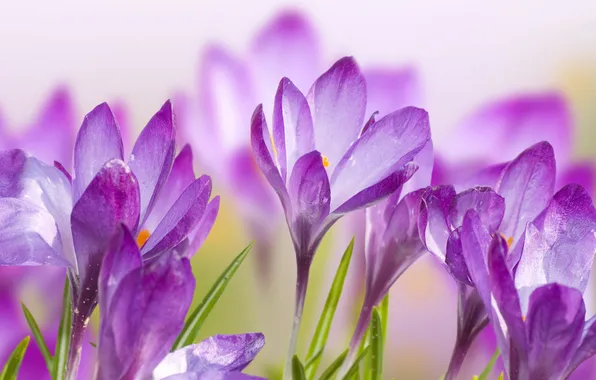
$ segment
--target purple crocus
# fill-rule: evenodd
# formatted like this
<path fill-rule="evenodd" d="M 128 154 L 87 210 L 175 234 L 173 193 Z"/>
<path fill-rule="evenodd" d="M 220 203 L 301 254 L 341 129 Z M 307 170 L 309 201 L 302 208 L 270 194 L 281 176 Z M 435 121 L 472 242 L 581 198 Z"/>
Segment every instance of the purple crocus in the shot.
<path fill-rule="evenodd" d="M 472 210 L 465 213 L 461 234 L 462 255 L 465 260 L 470 277 L 477 289 L 497 335 L 497 340 L 509 379 L 545 380 L 566 378 L 583 362 L 596 352 L 596 328 L 594 317 L 585 322 L 586 310 L 582 294 L 586 289 L 596 247 L 596 212 L 591 198 L 583 187 L 577 185 L 567 185 L 555 194 L 544 209 L 526 225 L 519 243 L 511 250 L 505 238 L 499 234 L 491 234 L 481 216 Z"/>
<path fill-rule="evenodd" d="M 217 196 L 210 203 L 211 179 L 205 175 L 195 180 L 190 149 L 186 146 L 174 160 L 174 146 L 175 132 L 171 105 L 169 100 L 150 121 L 139 137 L 126 164 L 123 160 L 123 147 L 117 123 L 109 107 L 105 103 L 98 106 L 86 116 L 75 143 L 73 177 L 60 163 L 50 166 L 20 150 L 13 150 L 0 153 L 1 170 L 0 175 L 0 233 L 2 244 L 0 263 L 4 265 L 54 265 L 67 267 L 73 295 L 73 320 L 69 367 L 71 378 L 75 374 L 80 353 L 83 334 L 91 314 L 97 303 L 97 281 L 103 257 L 108 248 L 110 239 L 119 225 L 124 224 L 134 233 L 144 258 L 150 260 L 187 241 L 185 252 L 189 256 L 196 251 L 208 233 L 215 219 L 219 204 Z"/>
<path fill-rule="evenodd" d="M 252 146 L 258 166 L 280 198 L 294 245 L 297 263 L 296 312 L 289 354 L 293 356 L 302 312 L 311 262 L 322 237 L 335 221 L 351 211 L 368 206 L 389 195 L 402 185 L 409 178 L 403 174 L 410 169 L 406 166 L 429 141 L 430 133 L 427 113 L 422 109 L 407 107 L 389 114 L 376 122 L 372 117 L 365 125 L 366 85 L 358 67 L 352 58 L 342 58 L 317 79 L 305 97 L 288 78 L 281 79 L 275 99 L 273 114 L 273 130 L 270 136 L 262 106 L 258 106 L 253 115 L 251 132 Z"/>
<path fill-rule="evenodd" d="M 248 231 L 255 239 L 259 279 L 265 282 L 270 274 L 270 257 L 278 230 L 282 214 L 276 203 L 275 195 L 254 163 L 247 125 L 256 104 L 262 101 L 265 115 L 273 113 L 273 97 L 281 77 L 288 77 L 299 90 L 306 94 L 310 85 L 325 68 L 321 55 L 322 47 L 315 29 L 308 18 L 299 12 L 293 10 L 280 12 L 257 33 L 246 52 L 237 54 L 217 44 L 204 49 L 198 71 L 196 100 L 181 95 L 176 101 L 181 141 L 189 142 L 200 155 L 198 158 L 236 200 L 236 208 Z M 378 111 L 383 115 L 407 105 L 417 105 L 421 93 L 416 71 L 411 68 L 393 68 L 371 67 L 363 70 L 367 85 L 370 108 L 366 115 Z"/>
<path fill-rule="evenodd" d="M 240 373 L 254 358 L 264 344 L 264 335 L 255 333 L 226 336 L 219 335 L 170 353 L 170 348 L 184 325 L 184 320 L 193 297 L 195 281 L 186 252 L 187 240 L 149 260 L 145 259 L 132 234 L 123 226 L 113 239 L 110 248 L 104 257 L 99 280 L 99 301 L 102 308 L 98 347 L 97 380 L 132 379 L 260 379 Z"/>

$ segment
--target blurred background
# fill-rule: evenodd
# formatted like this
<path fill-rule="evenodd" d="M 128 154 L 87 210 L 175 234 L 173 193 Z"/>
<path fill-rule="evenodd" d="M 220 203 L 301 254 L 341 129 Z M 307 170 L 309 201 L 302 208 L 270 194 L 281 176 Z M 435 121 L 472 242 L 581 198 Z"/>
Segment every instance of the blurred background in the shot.
<path fill-rule="evenodd" d="M 168 98 L 181 93 L 194 94 L 199 83 L 199 63 L 207 46 L 219 45 L 241 58 L 246 55 L 257 34 L 281 12 L 295 12 L 308 19 L 320 45 L 321 73 L 340 57 L 352 54 L 362 67 L 397 68 L 407 67 L 416 70 L 421 91 L 415 102 L 429 111 L 436 150 L 449 149 L 451 130 L 477 107 L 514 94 L 557 90 L 567 99 L 574 120 L 573 157 L 583 160 L 596 161 L 596 3 L 589 1 L 567 3 L 551 1 L 502 1 L 489 4 L 464 1 L 284 1 L 262 0 L 247 2 L 225 0 L 192 2 L 174 1 L 167 2 L 139 1 L 90 3 L 70 2 L 4 2 L 0 4 L 0 126 L 16 134 L 34 121 L 43 105 L 57 87 L 67 88 L 72 99 L 77 127 L 86 113 L 103 101 L 123 107 L 133 137 Z M 395 285 L 391 296 L 391 334 L 387 357 L 387 378 L 437 379 L 446 368 L 455 335 L 456 299 L 450 279 L 429 256 L 416 263 Z M 203 334 L 263 331 L 268 343 L 249 371 L 258 375 L 277 368 L 283 362 L 293 311 L 295 261 L 286 226 L 280 222 L 273 247 L 272 278 L 266 282 L 258 280 L 254 255 L 242 267 L 207 322 Z M 215 192 L 222 195 L 222 208 L 213 231 L 193 262 L 198 284 L 195 298 L 200 299 L 226 265 L 254 238 L 239 218 L 231 192 L 214 177 Z M 302 334 L 303 342 L 308 342 L 340 253 L 350 241 L 336 242 L 332 230 L 315 259 Z M 345 346 L 354 326 L 348 324 L 333 333 L 332 352 L 339 353 Z M 477 366 L 473 357 L 468 366 L 478 373 L 492 352 L 479 352 Z M 207 167 L 197 161 L 196 172 L 210 174 Z M 254 102 L 271 102 L 274 94 Z M 54 295 L 59 304 L 61 292 Z"/>

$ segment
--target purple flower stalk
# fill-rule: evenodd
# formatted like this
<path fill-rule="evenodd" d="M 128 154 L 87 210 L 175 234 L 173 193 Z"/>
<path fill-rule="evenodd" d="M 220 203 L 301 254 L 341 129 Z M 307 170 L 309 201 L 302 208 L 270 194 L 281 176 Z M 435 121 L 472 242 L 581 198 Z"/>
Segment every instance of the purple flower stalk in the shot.
<path fill-rule="evenodd" d="M 430 139 L 428 116 L 424 110 L 412 107 L 407 107 L 389 114 L 378 121 L 372 118 L 364 125 L 366 102 L 366 88 L 363 76 L 352 58 L 343 58 L 317 79 L 306 97 L 286 78 L 281 79 L 275 99 L 273 114 L 273 131 L 269 133 L 262 106 L 258 106 L 253 115 L 251 135 L 253 151 L 259 167 L 279 197 L 284 210 L 295 250 L 297 263 L 296 308 L 288 359 L 294 354 L 306 291 L 310 267 L 315 252 L 324 234 L 341 216 L 354 210 L 368 206 L 389 195 L 402 185 L 407 178 L 403 173 L 409 170 L 408 164 Z"/>
<path fill-rule="evenodd" d="M 491 234 L 481 216 L 474 209 L 465 213 L 461 233 L 462 255 L 466 262 L 470 277 L 477 289 L 497 335 L 497 340 L 509 379 L 548 380 L 566 378 L 583 362 L 596 352 L 596 330 L 595 317 L 585 321 L 585 306 L 582 294 L 586 289 L 596 247 L 596 212 L 589 194 L 580 185 L 567 185 L 554 195 L 545 208 L 525 226 L 520 242 L 511 250 L 505 238 L 499 234 Z"/>
<path fill-rule="evenodd" d="M 98 348 L 98 358 L 96 380 L 129 379 L 206 379 L 256 379 L 260 378 L 242 374 L 242 370 L 249 364 L 264 345 L 263 334 L 253 333 L 227 336 L 219 335 L 211 337 L 201 342 L 170 353 L 170 348 L 184 325 L 184 320 L 192 300 L 195 284 L 189 261 L 184 250 L 187 243 L 167 250 L 150 260 L 144 258 L 134 238 L 124 225 L 113 239 L 110 248 L 104 257 L 99 280 L 99 300 L 102 308 Z"/>
<path fill-rule="evenodd" d="M 103 257 L 108 249 L 111 238 L 120 224 L 126 225 L 136 238 L 144 259 L 153 259 L 176 247 L 187 255 L 194 254 L 210 230 L 218 211 L 219 198 L 214 198 L 210 203 L 211 185 L 210 177 L 205 176 L 195 179 L 190 148 L 186 146 L 174 160 L 174 145 L 175 133 L 172 108 L 169 100 L 150 121 L 139 137 L 126 164 L 123 160 L 123 146 L 118 125 L 110 109 L 104 102 L 86 116 L 75 143 L 73 177 L 60 163 L 50 166 L 20 150 L 0 152 L 0 234 L 2 242 L 0 265 L 54 265 L 67 267 L 72 290 L 73 310 L 72 334 L 68 365 L 70 379 L 76 375 L 84 331 L 97 302 L 97 283 Z"/>

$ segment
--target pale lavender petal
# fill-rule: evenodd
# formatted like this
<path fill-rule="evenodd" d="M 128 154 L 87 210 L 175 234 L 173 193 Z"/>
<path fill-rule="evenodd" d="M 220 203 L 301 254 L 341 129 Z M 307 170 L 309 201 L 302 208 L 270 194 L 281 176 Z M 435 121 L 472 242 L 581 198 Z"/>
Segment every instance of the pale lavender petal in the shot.
<path fill-rule="evenodd" d="M 414 175 L 404 185 L 402 189 L 402 194 L 407 194 L 416 190 L 430 186 L 433 172 L 434 160 L 434 148 L 431 140 L 429 139 L 421 151 L 417 153 L 412 162 L 419 167 Z"/>
<path fill-rule="evenodd" d="M 72 177 L 68 171 L 64 166 L 63 164 L 57 161 L 54 161 L 54 167 L 61 171 L 67 179 L 68 181 L 68 182 L 72 184 Z"/>
<path fill-rule="evenodd" d="M 346 201 L 361 191 L 378 183 L 400 169 L 408 162 L 412 160 L 418 152 L 423 149 L 430 137 L 430 128 L 426 111 L 412 107 L 407 107 L 384 117 L 369 128 L 350 148 L 345 154 L 331 175 L 331 183 L 332 199 L 331 210 L 335 210 Z"/>
<path fill-rule="evenodd" d="M 542 141 L 548 141 L 552 143 L 560 167 L 565 166 L 570 159 L 571 150 L 572 122 L 570 111 L 566 101 L 560 94 L 552 93 L 528 94 L 503 99 L 486 105 L 465 119 L 455 130 L 451 138 L 452 143 L 445 147 L 444 153 L 455 161 L 485 159 L 489 163 L 501 162 L 512 159 L 519 152 L 529 146 Z"/>
<path fill-rule="evenodd" d="M 558 284 L 548 284 L 537 289 L 532 293 L 526 321 L 528 341 L 528 360 L 532 377 L 537 379 L 545 377 L 555 379 L 561 377 L 572 359 L 575 352 L 580 343 L 584 326 L 585 307 L 582 298 L 581 291 Z"/>
<path fill-rule="evenodd" d="M 196 344 L 182 348 L 167 355 L 154 371 L 154 376 L 161 378 L 178 373 L 182 373 L 187 372 L 200 374 L 211 371 L 224 373 L 229 372 L 242 371 L 255 357 L 265 344 L 265 339 L 262 333 L 247 333 L 236 335 L 216 335 L 208 338 Z"/>
<path fill-rule="evenodd" d="M 273 137 L 276 155 L 279 165 L 282 177 L 286 181 L 296 162 L 303 155 L 314 150 L 315 146 L 314 138 L 313 123 L 309 106 L 305 97 L 294 85 L 289 79 L 283 78 L 280 83 L 276 95 L 273 116 Z"/>
<path fill-rule="evenodd" d="M 453 200 L 456 195 L 455 189 L 451 186 L 437 186 L 429 190 L 423 199 L 427 212 L 428 217 L 427 221 L 428 225 L 424 229 L 424 242 L 428 250 L 444 262 L 446 258 L 446 254 L 448 239 L 451 233 L 452 227 L 449 222 L 449 213 Z"/>
<path fill-rule="evenodd" d="M 568 185 L 556 193 L 547 207 L 526 230 L 523 251 L 515 275 L 515 284 L 519 288 L 523 306 L 527 305 L 528 299 L 533 290 L 542 285 L 549 283 L 556 283 L 575 288 L 584 293 L 587 286 L 594 256 L 594 248 L 596 244 L 596 210 L 593 205 L 591 198 L 580 185 Z"/>
<path fill-rule="evenodd" d="M 188 254 L 191 256 L 197 252 L 209 234 L 214 224 L 219 211 L 220 197 L 216 195 L 209 203 L 206 207 L 201 219 L 189 234 L 190 240 L 190 244 Z"/>
<path fill-rule="evenodd" d="M 112 107 L 112 111 L 118 123 L 124 150 L 124 157 L 129 156 L 133 146 L 134 141 L 133 134 L 136 135 L 133 124 L 131 122 L 131 118 L 128 110 L 126 106 L 123 102 L 116 102 Z"/>
<path fill-rule="evenodd" d="M 275 17 L 258 33 L 252 42 L 251 47 L 252 66 L 261 92 L 257 95 L 261 97 L 273 94 L 280 78 L 285 77 L 291 78 L 302 91 L 306 91 L 316 78 L 320 65 L 320 47 L 317 34 L 307 17 L 296 11 L 284 11 Z"/>
<path fill-rule="evenodd" d="M 295 243 L 304 249 L 308 249 L 315 231 L 318 227 L 329 214 L 330 196 L 329 180 L 322 159 L 321 155 L 317 150 L 300 157 L 296 163 L 290 177 L 288 190 L 292 205 L 292 211 L 291 228 Z"/>
<path fill-rule="evenodd" d="M 102 314 L 100 324 L 101 334 L 98 347 L 99 357 L 99 367 L 98 379 L 143 378 L 149 377 L 157 365 L 167 354 L 182 326 L 192 299 L 195 283 L 189 261 L 180 258 L 174 253 L 162 255 L 124 277 L 113 296 L 112 306 L 109 314 Z"/>
<path fill-rule="evenodd" d="M 285 210 L 288 200 L 288 193 L 284 182 L 272 156 L 271 140 L 269 134 L 269 132 L 261 104 L 256 108 L 252 117 L 251 126 L 251 143 L 255 160 L 262 173 L 278 195 Z"/>
<path fill-rule="evenodd" d="M 73 200 L 78 200 L 81 195 L 102 167 L 109 161 L 113 159 L 123 159 L 123 146 L 119 128 L 112 112 L 107 103 L 102 103 L 96 107 L 86 115 L 82 125 L 78 133 L 74 150 L 74 169 L 73 192 Z"/>
<path fill-rule="evenodd" d="M 195 180 L 195 176 L 193 168 L 193 156 L 192 151 L 189 145 L 185 145 L 176 157 L 173 163 L 171 171 L 166 182 L 155 203 L 153 210 L 148 216 L 146 221 L 144 227 L 150 231 L 154 231 L 159 223 L 170 209 L 174 203 L 186 188 Z"/>
<path fill-rule="evenodd" d="M 172 105 L 169 100 L 162 107 L 151 119 L 141 133 L 134 146 L 128 164 L 138 181 L 140 192 L 140 203 L 141 209 L 139 226 L 143 226 L 145 220 L 152 209 L 156 199 L 169 175 L 174 157 L 175 132 L 174 125 Z"/>
<path fill-rule="evenodd" d="M 587 322 L 586 320 L 583 330 L 580 344 L 573 356 L 567 370 L 568 374 L 572 372 L 583 363 L 583 362 L 592 357 L 596 354 L 596 316 L 592 316 Z"/>
<path fill-rule="evenodd" d="M 68 260 L 64 257 L 59 233 L 55 222 L 51 214 L 44 209 L 24 200 L 11 198 L 0 198 L 0 264 L 5 265 L 49 265 L 70 266 Z"/>
<path fill-rule="evenodd" d="M 345 57 L 336 62 L 331 68 L 317 79 L 307 96 L 310 108 L 312 113 L 316 145 L 316 149 L 328 158 L 330 172 L 336 167 L 348 149 L 359 136 L 363 126 L 366 104 L 366 84 L 355 61 L 350 57 Z"/>
<path fill-rule="evenodd" d="M 367 91 L 367 115 L 377 111 L 382 115 L 385 115 L 395 110 L 408 106 L 422 106 L 422 90 L 417 71 L 411 67 L 398 69 L 377 68 L 367 69 L 363 72 L 366 81 Z"/>
<path fill-rule="evenodd" d="M 451 224 L 456 227 L 462 226 L 464 216 L 468 210 L 475 210 L 480 217 L 481 221 L 489 233 L 493 233 L 498 229 L 505 212 L 505 200 L 490 188 L 486 187 L 476 187 L 460 193 L 455 197 L 449 214 Z"/>
<path fill-rule="evenodd" d="M 593 162 L 582 162 L 580 163 L 575 163 L 564 168 L 563 172 L 557 176 L 557 188 L 560 188 L 568 184 L 578 184 L 584 187 L 589 194 L 594 194 L 596 167 Z"/>
<path fill-rule="evenodd" d="M 506 207 L 505 214 L 499 231 L 509 238 L 513 238 L 515 242 L 522 234 L 527 223 L 532 221 L 547 205 L 554 193 L 556 173 L 553 149 L 549 143 L 541 142 L 527 149 L 523 152 L 505 168 L 495 190 L 505 199 Z"/>
<path fill-rule="evenodd" d="M 153 257 L 161 252 L 167 251 L 173 248 L 183 241 L 195 227 L 202 217 L 210 197 L 212 186 L 211 177 L 204 175 L 189 185 L 179 197 L 143 246 L 141 251 L 145 259 Z"/>

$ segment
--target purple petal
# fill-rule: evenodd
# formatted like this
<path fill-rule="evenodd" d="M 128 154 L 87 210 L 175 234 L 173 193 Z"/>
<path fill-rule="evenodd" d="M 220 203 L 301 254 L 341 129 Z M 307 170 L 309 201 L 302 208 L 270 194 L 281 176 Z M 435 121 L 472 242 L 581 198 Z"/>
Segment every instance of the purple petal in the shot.
<path fill-rule="evenodd" d="M 437 186 L 426 193 L 424 199 L 424 206 L 426 207 L 428 216 L 427 225 L 424 229 L 424 242 L 427 249 L 442 261 L 445 261 L 448 239 L 451 233 L 451 228 L 448 218 L 450 207 L 456 195 L 455 189 L 451 186 Z"/>
<path fill-rule="evenodd" d="M 386 116 L 377 122 L 351 146 L 338 164 L 331 177 L 332 201 L 331 210 L 334 210 L 356 194 L 365 189 L 377 184 L 412 160 L 415 156 L 426 144 L 430 137 L 428 118 L 426 111 L 412 107 L 407 107 Z"/>
<path fill-rule="evenodd" d="M 219 211 L 220 199 L 217 195 L 206 207 L 201 219 L 189 234 L 191 238 L 189 250 L 189 255 L 194 255 L 199 249 L 209 234 L 214 224 Z"/>
<path fill-rule="evenodd" d="M 5 265 L 49 265 L 70 266 L 63 254 L 60 236 L 55 221 L 51 214 L 44 209 L 24 200 L 11 198 L 0 198 L 0 264 Z"/>
<path fill-rule="evenodd" d="M 138 184 L 130 170 L 125 163 L 119 160 L 111 160 L 98 173 L 73 207 L 71 219 L 74 246 L 76 254 L 79 284 L 73 291 L 81 290 L 78 300 L 73 300 L 74 304 L 83 304 L 79 309 L 79 314 L 83 319 L 91 313 L 96 302 L 99 270 L 104 256 L 110 247 L 113 235 L 122 223 L 132 230 L 136 228 L 139 218 L 139 195 Z"/>
<path fill-rule="evenodd" d="M 490 234 L 483 225 L 479 215 L 474 210 L 470 210 L 465 214 L 460 233 L 462 253 L 465 259 L 470 276 L 482 299 L 485 305 L 491 305 L 491 295 L 492 291 L 490 278 L 487 266 L 488 251 L 491 240 Z"/>
<path fill-rule="evenodd" d="M 366 80 L 367 94 L 367 115 L 377 111 L 382 115 L 385 115 L 397 109 L 412 105 L 417 106 L 421 106 L 422 96 L 422 90 L 417 71 L 413 68 L 410 67 L 401 69 L 369 69 L 364 71 L 364 76 Z"/>
<path fill-rule="evenodd" d="M 0 197 L 18 197 L 23 190 L 23 186 L 21 180 L 21 176 L 27 161 L 27 155 L 21 150 L 15 149 L 0 152 Z"/>
<path fill-rule="evenodd" d="M 68 171 L 64 166 L 63 164 L 57 161 L 54 161 L 54 167 L 64 174 L 65 177 L 67 178 L 68 182 L 72 184 L 72 177 Z"/>
<path fill-rule="evenodd" d="M 324 219 L 329 215 L 330 195 L 329 180 L 322 159 L 321 155 L 318 151 L 314 151 L 299 158 L 294 167 L 289 182 L 289 195 L 292 202 L 292 232 L 294 240 L 303 248 L 307 250 L 311 242 L 312 235 Z"/>
<path fill-rule="evenodd" d="M 447 247 L 445 259 L 445 263 L 447 266 L 450 274 L 457 280 L 468 286 L 474 286 L 469 273 L 463 252 L 461 240 L 461 227 L 452 232 L 447 242 Z"/>
<path fill-rule="evenodd" d="M 498 228 L 505 212 L 505 203 L 504 199 L 490 188 L 486 187 L 476 187 L 460 193 L 455 197 L 449 214 L 451 223 L 454 227 L 462 226 L 464 216 L 468 210 L 475 210 L 484 226 L 490 233 L 494 233 Z"/>
<path fill-rule="evenodd" d="M 530 297 L 530 303 L 527 316 L 528 351 L 529 361 L 533 378 L 559 378 L 566 369 L 580 343 L 584 324 L 585 309 L 581 292 L 576 289 L 557 284 L 549 284 L 535 290 Z"/>
<path fill-rule="evenodd" d="M 128 164 L 138 180 L 140 192 L 140 203 L 141 207 L 140 220 L 140 226 L 143 226 L 145 220 L 152 209 L 156 199 L 170 172 L 175 153 L 174 151 L 175 135 L 172 106 L 169 100 L 162 107 L 151 119 L 141 133 L 134 146 Z"/>
<path fill-rule="evenodd" d="M 195 284 L 189 261 L 172 253 L 162 255 L 124 277 L 113 296 L 110 313 L 101 315 L 100 328 L 101 334 L 98 347 L 99 367 L 98 380 L 123 378 L 148 378 L 156 366 L 166 355 L 183 325 L 185 316 L 190 305 Z"/>
<path fill-rule="evenodd" d="M 128 110 L 126 106 L 123 102 L 117 102 L 113 104 L 112 111 L 118 123 L 119 129 L 120 131 L 124 149 L 124 156 L 129 156 L 132 148 L 134 140 L 133 137 L 133 133 L 136 135 L 133 124 L 131 122 L 131 118 Z"/>
<path fill-rule="evenodd" d="M 305 92 L 316 78 L 320 65 L 320 48 L 317 34 L 307 17 L 295 11 L 284 11 L 272 19 L 256 36 L 251 45 L 252 61 L 251 63 L 256 75 L 256 82 L 261 90 L 260 97 L 267 96 L 274 93 L 279 78 L 286 77 L 290 78 Z"/>
<path fill-rule="evenodd" d="M 499 231 L 509 238 L 513 238 L 515 242 L 522 234 L 527 223 L 533 220 L 547 205 L 553 195 L 556 175 L 554 154 L 551 145 L 546 142 L 541 142 L 527 149 L 523 152 L 505 168 L 495 190 L 505 199 L 506 207 L 505 214 Z"/>
<path fill-rule="evenodd" d="M 251 143 L 256 163 L 267 180 L 281 199 L 282 204 L 286 209 L 288 195 L 285 184 L 275 163 L 272 156 L 272 149 L 270 146 L 270 141 L 269 132 L 261 104 L 256 108 L 252 117 L 251 126 Z"/>
<path fill-rule="evenodd" d="M 211 371 L 224 373 L 229 372 L 241 371 L 252 362 L 252 361 L 265 344 L 265 339 L 262 333 L 248 333 L 247 334 L 231 335 L 216 335 L 208 338 L 196 344 L 182 348 L 167 355 L 155 370 L 154 374 L 157 378 L 161 378 L 178 373 L 188 372 L 200 374 Z"/>
<path fill-rule="evenodd" d="M 557 189 L 568 184 L 578 184 L 584 187 L 589 194 L 593 194 L 595 181 L 596 168 L 592 162 L 583 162 L 581 163 L 577 163 L 567 167 L 563 170 L 562 174 L 557 176 Z"/>
<path fill-rule="evenodd" d="M 547 207 L 526 230 L 523 252 L 516 271 L 515 282 L 520 291 L 523 305 L 527 305 L 527 301 L 533 290 L 542 285 L 549 283 L 556 283 L 575 288 L 584 292 L 588 284 L 596 243 L 596 210 L 589 195 L 578 185 L 568 185 L 556 193 Z"/>
<path fill-rule="evenodd" d="M 276 94 L 273 115 L 273 137 L 275 145 L 277 159 L 283 180 L 287 181 L 288 171 L 290 174 L 297 160 L 305 154 L 314 150 L 315 145 L 314 138 L 313 123 L 309 107 L 305 97 L 294 85 L 289 79 L 283 78 L 280 83 Z"/>
<path fill-rule="evenodd" d="M 150 231 L 154 231 L 156 227 L 185 189 L 195 180 L 195 176 L 193 168 L 193 156 L 192 151 L 189 145 L 185 145 L 176 157 L 173 163 L 171 171 L 166 182 L 155 203 L 153 210 L 148 216 L 146 221 L 144 227 Z"/>
<path fill-rule="evenodd" d="M 421 151 L 417 153 L 412 162 L 419 167 L 414 175 L 404 185 L 402 191 L 405 194 L 430 186 L 432 177 L 434 162 L 434 148 L 431 140 L 429 139 Z"/>
<path fill-rule="evenodd" d="M 207 205 L 211 193 L 212 185 L 210 176 L 202 176 L 187 187 L 174 204 L 151 235 L 141 250 L 144 258 L 148 258 L 153 257 L 161 252 L 170 250 L 176 246 L 187 237 L 201 219 Z"/>
<path fill-rule="evenodd" d="M 551 142 L 560 164 L 565 165 L 570 158 L 571 149 L 572 123 L 570 112 L 565 100 L 562 96 L 556 93 L 544 93 L 540 94 L 529 94 L 503 99 L 483 107 L 463 121 L 457 129 L 451 141 L 457 142 L 446 147 L 445 155 L 455 160 L 467 160 L 472 161 L 483 158 L 489 163 L 501 162 L 512 159 L 516 154 L 531 145 L 543 141 Z"/>
<path fill-rule="evenodd" d="M 142 259 L 136 241 L 129 231 L 125 226 L 121 226 L 120 230 L 113 238 L 110 246 L 103 259 L 99 279 L 99 302 L 102 306 L 103 312 L 109 314 L 114 294 L 121 282 L 128 274 L 142 266 Z"/>
<path fill-rule="evenodd" d="M 153 379 L 156 380 L 222 380 L 266 380 L 265 378 L 254 376 L 244 374 L 240 372 L 226 372 L 212 371 L 208 371 L 203 373 L 183 373 L 177 374 L 164 378 L 154 375 Z"/>
<path fill-rule="evenodd" d="M 96 107 L 86 115 L 82 125 L 78 133 L 74 150 L 74 166 L 73 197 L 76 202 L 95 176 L 106 163 L 113 159 L 123 159 L 123 145 L 119 128 L 112 112 L 107 103 L 102 103 Z"/>
<path fill-rule="evenodd" d="M 594 316 L 587 321 L 586 321 L 584 326 L 580 344 L 573 356 L 567 370 L 567 374 L 571 373 L 585 361 L 590 358 L 596 354 L 596 316 Z"/>
<path fill-rule="evenodd" d="M 359 136 L 363 126 L 366 104 L 366 84 L 355 61 L 349 57 L 345 57 L 336 62 L 331 68 L 317 79 L 307 96 L 312 114 L 316 144 L 316 148 L 329 159 L 329 171 L 333 170 L 347 150 Z"/>

